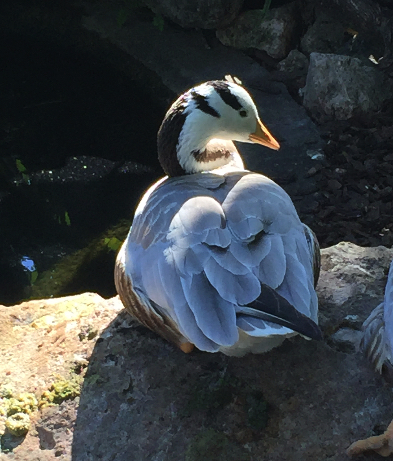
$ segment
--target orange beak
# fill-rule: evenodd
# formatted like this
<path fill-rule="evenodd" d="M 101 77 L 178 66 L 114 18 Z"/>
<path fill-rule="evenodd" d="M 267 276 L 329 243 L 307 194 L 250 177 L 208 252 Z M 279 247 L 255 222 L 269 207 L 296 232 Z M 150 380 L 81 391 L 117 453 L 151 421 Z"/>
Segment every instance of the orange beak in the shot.
<path fill-rule="evenodd" d="M 266 127 L 262 123 L 258 118 L 255 132 L 250 134 L 249 137 L 250 141 L 260 144 L 272 149 L 277 150 L 280 148 L 280 145 L 270 133 Z"/>

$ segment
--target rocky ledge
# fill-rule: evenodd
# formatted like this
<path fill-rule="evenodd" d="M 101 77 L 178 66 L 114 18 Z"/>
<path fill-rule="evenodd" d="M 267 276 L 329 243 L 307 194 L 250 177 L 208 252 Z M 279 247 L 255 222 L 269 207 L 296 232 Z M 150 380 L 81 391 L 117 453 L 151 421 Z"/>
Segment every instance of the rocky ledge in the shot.
<path fill-rule="evenodd" d="M 186 355 L 136 323 L 124 311 L 117 297 L 106 300 L 96 294 L 88 293 L 64 298 L 30 301 L 11 307 L 0 306 L 0 373 L 2 383 L 0 405 L 3 460 L 59 460 L 63 461 L 114 460 L 153 460 L 172 461 L 241 460 L 250 461 L 255 459 L 301 461 L 330 460 L 339 461 L 347 459 L 345 450 L 353 440 L 381 432 L 393 416 L 391 390 L 357 350 L 361 334 L 361 324 L 370 312 L 382 299 L 387 270 L 393 255 L 393 250 L 382 247 L 364 248 L 348 243 L 341 243 L 322 251 L 322 270 L 318 290 L 320 302 L 320 321 L 325 338 L 322 342 L 306 341 L 300 337 L 287 341 L 279 348 L 263 355 L 235 358 L 199 352 Z M 370 455 L 367 460 L 379 459 L 377 455 Z"/>

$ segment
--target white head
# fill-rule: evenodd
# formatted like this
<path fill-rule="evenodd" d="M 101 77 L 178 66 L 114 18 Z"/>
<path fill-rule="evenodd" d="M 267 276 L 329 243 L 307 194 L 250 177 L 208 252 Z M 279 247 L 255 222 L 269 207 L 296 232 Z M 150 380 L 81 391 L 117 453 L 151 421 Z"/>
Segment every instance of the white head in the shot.
<path fill-rule="evenodd" d="M 278 149 L 279 145 L 259 119 L 256 107 L 249 93 L 241 86 L 235 83 L 224 81 L 210 81 L 190 89 L 175 102 L 168 111 L 158 134 L 158 146 L 160 162 L 165 163 L 165 157 L 175 153 L 170 151 L 175 147 L 177 161 L 180 167 L 178 174 L 192 173 L 214 169 L 231 162 L 230 152 L 214 153 L 205 148 L 211 139 L 258 143 L 273 149 Z M 173 175 L 169 170 L 163 166 L 168 174 Z"/>

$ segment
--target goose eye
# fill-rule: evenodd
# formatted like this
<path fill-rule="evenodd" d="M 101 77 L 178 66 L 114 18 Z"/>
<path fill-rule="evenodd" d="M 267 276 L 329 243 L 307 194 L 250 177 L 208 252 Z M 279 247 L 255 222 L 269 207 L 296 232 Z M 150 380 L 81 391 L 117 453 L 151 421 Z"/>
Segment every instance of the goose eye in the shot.
<path fill-rule="evenodd" d="M 247 116 L 247 114 L 246 110 L 243 109 L 239 111 L 239 115 L 243 118 Z"/>

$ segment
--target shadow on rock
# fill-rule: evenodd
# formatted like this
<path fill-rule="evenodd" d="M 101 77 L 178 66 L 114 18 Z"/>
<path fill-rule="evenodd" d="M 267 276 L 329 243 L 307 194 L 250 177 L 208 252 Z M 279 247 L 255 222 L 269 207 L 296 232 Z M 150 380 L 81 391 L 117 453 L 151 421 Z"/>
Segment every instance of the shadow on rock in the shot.
<path fill-rule="evenodd" d="M 311 460 L 320 459 L 346 460 L 345 449 L 357 435 L 367 433 L 371 421 L 376 419 L 382 423 L 388 421 L 392 411 L 389 392 L 359 353 L 346 353 L 330 348 L 326 343 L 307 341 L 299 337 L 285 342 L 280 348 L 259 356 L 251 355 L 241 358 L 197 352 L 186 355 L 132 320 L 123 310 L 101 334 L 92 353 L 82 390 L 74 433 L 72 452 L 72 461 L 105 460 L 127 461 L 132 460 L 192 461 L 269 459 Z"/>

